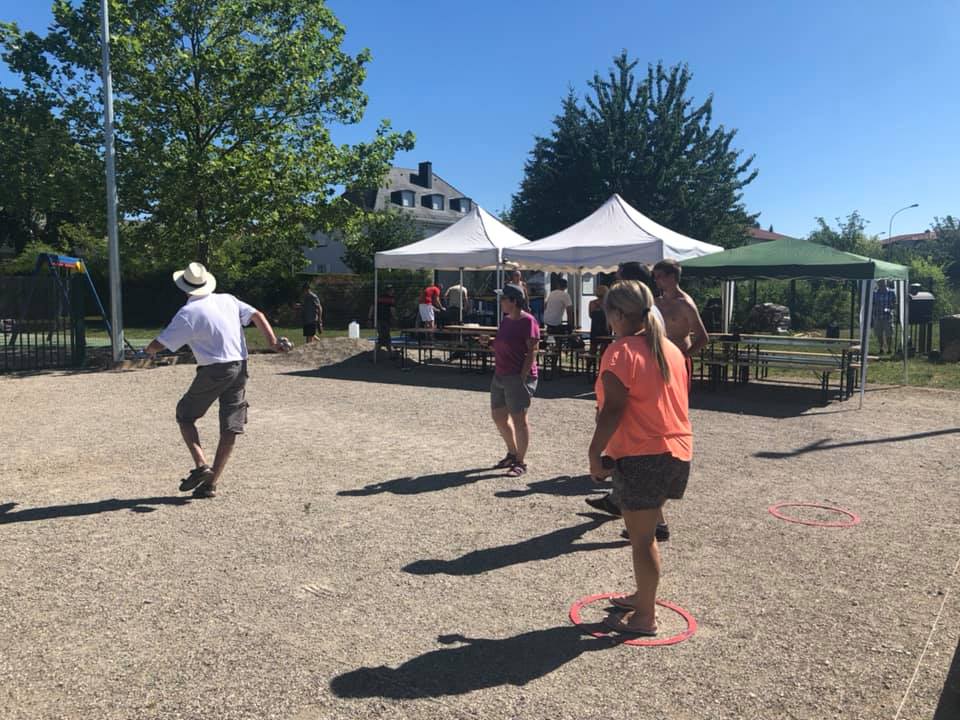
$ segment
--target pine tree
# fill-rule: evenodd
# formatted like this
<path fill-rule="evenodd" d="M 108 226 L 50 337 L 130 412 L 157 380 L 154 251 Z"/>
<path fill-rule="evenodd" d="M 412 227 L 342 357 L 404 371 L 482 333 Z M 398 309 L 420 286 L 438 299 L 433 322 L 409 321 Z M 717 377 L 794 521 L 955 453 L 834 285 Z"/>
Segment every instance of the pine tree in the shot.
<path fill-rule="evenodd" d="M 758 174 L 751 168 L 753 157 L 741 159 L 741 152 L 731 147 L 737 131 L 712 126 L 712 96 L 698 106 L 687 96 L 692 75 L 685 64 L 667 68 L 661 63 L 647 67 L 647 73 L 639 82 L 634 72 L 637 65 L 625 52 L 614 59 L 614 67 L 605 78 L 597 73 L 588 84 L 590 92 L 581 106 L 572 90 L 565 99 L 550 137 L 538 137 L 527 162 L 520 190 L 514 197 L 510 217 L 518 232 L 534 239 L 551 234 L 585 217 L 615 192 L 660 224 L 697 239 L 730 247 L 743 243 L 745 229 L 756 220 L 743 206 L 742 191 Z"/>

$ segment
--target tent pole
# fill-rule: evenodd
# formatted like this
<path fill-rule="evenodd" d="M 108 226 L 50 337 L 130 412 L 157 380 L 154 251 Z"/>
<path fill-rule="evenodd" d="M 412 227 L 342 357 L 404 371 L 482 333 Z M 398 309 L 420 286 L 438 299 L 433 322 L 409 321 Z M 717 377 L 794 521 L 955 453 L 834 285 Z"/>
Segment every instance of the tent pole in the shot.
<path fill-rule="evenodd" d="M 499 329 L 501 322 L 501 317 L 500 298 L 503 286 L 503 270 L 502 261 L 498 261 L 496 277 L 497 279 L 497 288 L 495 291 L 495 305 L 494 312 L 496 319 L 496 327 Z"/>
<path fill-rule="evenodd" d="M 857 285 L 855 281 L 851 281 L 850 315 L 849 336 L 852 340 L 854 336 L 855 305 L 856 293 Z"/>
<path fill-rule="evenodd" d="M 902 347 L 904 367 L 904 384 L 908 385 L 908 365 L 909 343 L 908 339 L 909 321 L 909 305 L 908 301 L 909 297 L 908 293 L 909 287 L 909 271 L 906 278 L 901 283 L 902 290 L 900 298 L 901 308 L 901 323 Z"/>
<path fill-rule="evenodd" d="M 376 366 L 377 363 L 379 347 L 379 311 L 378 278 L 378 271 L 375 260 L 374 275 L 374 300 L 373 311 L 375 341 L 374 358 L 374 363 Z"/>
<path fill-rule="evenodd" d="M 862 409 L 864 399 L 867 374 L 872 306 L 872 280 L 862 280 L 861 303 L 861 377 L 859 409 Z"/>
<path fill-rule="evenodd" d="M 575 327 L 571 329 L 571 335 L 578 328 L 580 328 L 582 324 L 581 310 L 583 295 L 582 282 L 583 284 L 583 266 L 578 269 L 576 280 L 577 282 L 577 295 L 574 319 Z"/>
<path fill-rule="evenodd" d="M 461 266 L 459 269 L 459 282 L 461 289 L 459 307 L 459 324 L 463 325 L 463 306 L 464 302 L 463 283 L 463 274 L 464 270 Z"/>
<path fill-rule="evenodd" d="M 724 334 L 728 334 L 727 310 L 728 300 L 728 281 L 723 280 L 721 286 L 721 332 Z"/>
<path fill-rule="evenodd" d="M 735 295 L 735 281 L 729 280 L 724 280 L 722 287 L 722 330 L 723 334 L 730 334 L 731 330 L 733 315 L 733 306 Z"/>

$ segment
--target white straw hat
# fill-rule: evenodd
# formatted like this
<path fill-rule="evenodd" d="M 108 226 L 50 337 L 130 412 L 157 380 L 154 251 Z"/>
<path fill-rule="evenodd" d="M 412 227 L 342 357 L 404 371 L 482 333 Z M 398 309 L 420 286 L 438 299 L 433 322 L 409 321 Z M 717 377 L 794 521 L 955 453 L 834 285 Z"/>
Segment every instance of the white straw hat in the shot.
<path fill-rule="evenodd" d="M 198 297 L 211 294 L 216 289 L 216 278 L 201 263 L 191 262 L 185 270 L 174 272 L 172 277 L 177 287 L 189 295 Z"/>

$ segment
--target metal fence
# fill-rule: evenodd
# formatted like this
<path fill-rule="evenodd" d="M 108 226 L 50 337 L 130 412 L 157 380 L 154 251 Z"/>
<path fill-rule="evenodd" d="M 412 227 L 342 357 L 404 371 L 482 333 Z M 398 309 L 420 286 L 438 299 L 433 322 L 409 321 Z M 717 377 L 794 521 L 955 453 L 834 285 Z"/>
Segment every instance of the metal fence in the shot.
<path fill-rule="evenodd" d="M 58 369 L 81 366 L 85 360 L 82 288 L 70 274 L 49 272 L 28 276 L 0 276 L 0 373 L 31 370 Z"/>

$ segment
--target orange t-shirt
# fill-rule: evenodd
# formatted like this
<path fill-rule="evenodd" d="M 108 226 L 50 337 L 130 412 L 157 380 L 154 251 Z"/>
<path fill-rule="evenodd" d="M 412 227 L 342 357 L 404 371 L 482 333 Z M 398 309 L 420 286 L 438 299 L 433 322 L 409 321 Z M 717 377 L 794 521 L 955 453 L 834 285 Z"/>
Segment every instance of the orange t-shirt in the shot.
<path fill-rule="evenodd" d="M 680 461 L 692 460 L 692 433 L 688 409 L 688 372 L 684 356 L 672 342 L 664 338 L 662 350 L 670 370 L 670 382 L 665 382 L 645 336 L 633 335 L 616 340 L 604 352 L 595 388 L 599 407 L 603 408 L 604 398 L 602 378 L 604 372 L 612 372 L 628 390 L 628 399 L 619 426 L 607 444 L 605 453 L 616 459 L 631 456 L 669 453 Z"/>

